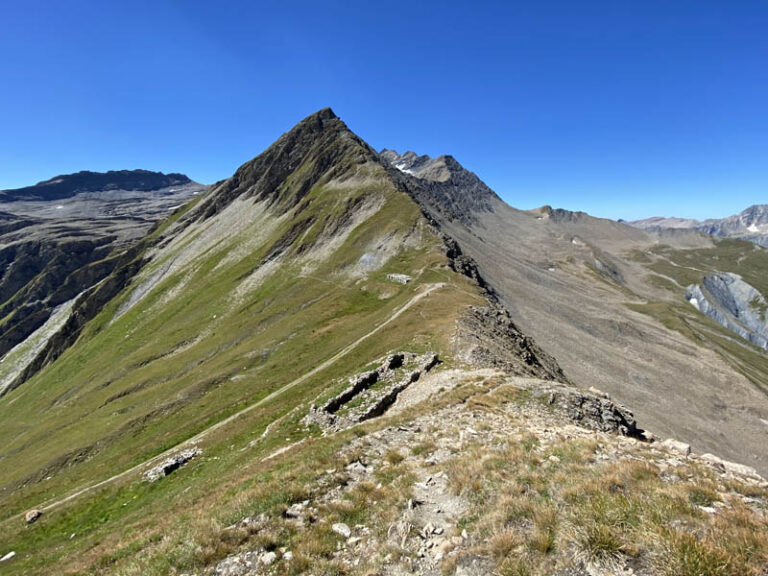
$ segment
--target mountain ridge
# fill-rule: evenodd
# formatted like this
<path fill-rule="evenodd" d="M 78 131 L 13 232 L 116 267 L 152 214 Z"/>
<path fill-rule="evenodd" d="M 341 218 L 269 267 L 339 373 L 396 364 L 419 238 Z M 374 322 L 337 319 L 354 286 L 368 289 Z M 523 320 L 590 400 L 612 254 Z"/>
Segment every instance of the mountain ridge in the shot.
<path fill-rule="evenodd" d="M 695 219 L 655 217 L 629 222 L 629 224 L 638 228 L 655 230 L 668 228 L 677 229 L 694 229 L 712 235 L 725 238 L 735 238 L 753 242 L 768 248 L 768 204 L 755 204 L 736 214 L 722 218 L 714 218 L 701 221 Z"/>
<path fill-rule="evenodd" d="M 178 173 L 165 173 L 139 169 L 102 172 L 80 171 L 75 173 L 59 175 L 31 186 L 14 189 L 0 190 L 0 202 L 33 201 L 46 201 L 59 200 L 70 197 L 82 192 L 97 192 L 109 190 L 150 191 L 193 183 L 186 175 Z"/>
<path fill-rule="evenodd" d="M 462 207 L 472 213 L 455 214 L 455 204 L 442 195 L 425 193 L 418 188 L 431 183 L 405 172 L 402 178 L 415 180 L 413 195 L 442 229 L 478 267 L 478 272 L 524 333 L 531 335 L 543 349 L 556 358 L 569 379 L 583 389 L 594 385 L 634 409 L 640 421 L 650 430 L 702 445 L 705 449 L 768 470 L 768 459 L 755 439 L 764 436 L 768 412 L 768 364 L 762 351 L 743 341 L 726 351 L 733 332 L 718 332 L 718 339 L 711 338 L 709 317 L 693 310 L 686 297 L 686 286 L 700 282 L 705 274 L 727 271 L 741 274 L 759 290 L 766 290 L 764 282 L 757 281 L 767 264 L 764 251 L 752 251 L 752 244 L 733 244 L 693 231 L 645 230 L 583 213 L 546 207 L 531 211 L 520 211 L 500 201 L 476 208 L 469 202 Z M 693 411 L 689 399 L 671 384 L 680 372 L 696 374 L 689 394 L 697 398 Z M 723 411 L 704 398 L 719 394 L 726 381 L 731 389 Z M 737 406 L 743 401 L 754 407 L 755 415 L 747 417 Z M 719 411 L 721 431 L 714 430 L 709 419 Z M 694 326 L 703 324 L 693 335 L 679 326 Z M 402 163 L 402 156 L 392 154 L 389 159 Z M 736 264 L 723 271 L 725 259 Z M 408 156 L 412 162 L 421 157 L 412 152 Z"/>
<path fill-rule="evenodd" d="M 759 386 L 768 372 L 747 342 L 719 352 L 707 331 L 723 335 L 685 300 L 685 275 L 725 258 L 720 241 L 697 234 L 667 237 L 578 213 L 554 210 L 521 211 L 508 206 L 452 157 L 423 158 L 421 178 L 391 164 L 401 155 L 377 154 L 328 108 L 309 116 L 225 180 L 179 207 L 141 238 L 98 286 L 77 301 L 55 343 L 23 385 L 0 397 L 0 545 L 16 554 L 3 567 L 15 574 L 47 573 L 54 564 L 64 572 L 234 575 L 322 572 L 350 574 L 582 574 L 596 566 L 605 574 L 633 573 L 644 576 L 686 565 L 693 553 L 708 559 L 726 556 L 734 574 L 757 574 L 768 543 L 760 537 L 768 485 L 753 469 L 703 453 L 704 449 L 765 469 L 766 461 L 754 457 L 768 412 Z M 761 250 L 743 255 L 743 243 L 731 242 L 729 260 L 760 290 Z M 639 426 L 686 441 L 654 442 Z"/>

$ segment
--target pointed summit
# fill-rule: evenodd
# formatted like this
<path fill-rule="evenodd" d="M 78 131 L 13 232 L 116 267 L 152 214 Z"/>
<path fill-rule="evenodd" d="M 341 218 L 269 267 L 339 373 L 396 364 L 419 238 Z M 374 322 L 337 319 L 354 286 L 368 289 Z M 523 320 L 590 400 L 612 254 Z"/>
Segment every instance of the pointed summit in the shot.
<path fill-rule="evenodd" d="M 396 151 L 384 149 L 380 153 L 380 158 L 405 175 L 409 182 L 410 193 L 421 203 L 433 207 L 449 219 L 470 223 L 474 220 L 474 213 L 491 211 L 502 201 L 477 175 L 463 167 L 453 156 L 444 155 L 433 158 L 427 155 L 419 155 L 411 150 L 399 155 Z"/>
<path fill-rule="evenodd" d="M 302 120 L 282 136 L 263 153 L 240 167 L 232 177 L 215 187 L 208 201 L 202 205 L 198 213 L 203 218 L 207 218 L 219 212 L 239 196 L 252 197 L 258 200 L 267 200 L 270 205 L 279 204 L 286 209 L 296 205 L 315 185 L 339 176 L 361 164 L 379 160 L 376 152 L 350 130 L 331 108 L 323 108 Z"/>
<path fill-rule="evenodd" d="M 329 120 L 338 119 L 338 116 L 334 112 L 331 107 L 325 107 L 310 115 L 304 121 L 316 118 L 320 120 Z"/>

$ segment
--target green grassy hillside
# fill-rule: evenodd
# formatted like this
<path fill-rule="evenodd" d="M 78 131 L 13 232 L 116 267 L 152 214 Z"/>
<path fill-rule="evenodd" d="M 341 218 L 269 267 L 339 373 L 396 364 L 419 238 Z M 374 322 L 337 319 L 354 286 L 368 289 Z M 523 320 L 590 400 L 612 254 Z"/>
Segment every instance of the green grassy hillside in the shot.
<path fill-rule="evenodd" d="M 151 259 L 138 276 L 88 324 L 74 346 L 24 384 L 0 400 L 0 502 L 3 548 L 14 549 L 20 558 L 1 568 L 16 573 L 43 572 L 52 561 L 96 570 L 88 561 L 114 549 L 109 543 L 131 541 L 130 534 L 164 526 L 169 513 L 200 497 L 221 499 L 237 510 L 236 486 L 251 482 L 245 471 L 269 451 L 305 438 L 308 432 L 296 422 L 320 394 L 345 386 L 343 379 L 382 355 L 395 350 L 436 351 L 450 363 L 454 320 L 469 305 L 483 302 L 480 291 L 470 280 L 450 270 L 443 243 L 410 198 L 391 184 L 382 166 L 368 162 L 356 146 L 342 173 L 312 175 L 312 186 L 301 183 L 302 194 L 288 204 L 267 198 L 239 197 L 204 215 L 195 203 L 156 231 L 142 257 Z M 136 470 L 51 509 L 44 507 L 119 474 L 191 438 L 253 404 L 257 407 L 197 440 L 205 455 L 176 478 L 149 486 Z M 27 527 L 19 514 L 34 507 L 46 510 L 40 521 Z M 317 159 L 310 153 L 294 173 L 294 179 L 312 171 Z M 288 414 L 273 434 L 258 442 L 267 425 Z M 409 274 L 413 280 L 404 285 L 386 278 L 389 273 Z M 335 360 L 308 379 L 296 381 L 329 359 Z"/>

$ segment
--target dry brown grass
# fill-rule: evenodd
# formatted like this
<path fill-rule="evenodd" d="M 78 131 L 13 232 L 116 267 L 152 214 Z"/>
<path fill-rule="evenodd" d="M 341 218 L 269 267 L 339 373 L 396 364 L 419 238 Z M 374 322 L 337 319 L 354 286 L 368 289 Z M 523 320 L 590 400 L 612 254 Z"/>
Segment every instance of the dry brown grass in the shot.
<path fill-rule="evenodd" d="M 741 501 L 743 496 L 760 499 L 764 510 L 768 502 L 768 491 L 737 480 L 723 482 L 710 468 L 689 461 L 666 474 L 643 445 L 625 445 L 615 454 L 619 439 L 598 434 L 584 440 L 553 433 L 545 449 L 535 435 L 525 435 L 505 450 L 477 444 L 454 459 L 447 467 L 451 489 L 472 503 L 464 523 L 483 537 L 474 552 L 495 559 L 498 574 L 543 575 L 572 565 L 589 565 L 612 569 L 630 565 L 645 572 L 679 576 L 764 576 L 768 560 L 768 520 Z M 468 402 L 474 410 L 497 411 L 500 405 L 492 400 Z M 701 506 L 719 506 L 715 515 L 704 511 Z M 604 462 L 596 456 L 614 454 Z"/>

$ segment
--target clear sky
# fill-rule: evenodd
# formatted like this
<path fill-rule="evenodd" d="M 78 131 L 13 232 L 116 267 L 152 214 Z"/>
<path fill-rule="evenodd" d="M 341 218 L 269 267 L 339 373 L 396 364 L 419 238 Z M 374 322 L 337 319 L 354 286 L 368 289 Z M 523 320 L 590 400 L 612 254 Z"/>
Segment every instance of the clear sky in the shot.
<path fill-rule="evenodd" d="M 614 218 L 672 215 L 689 217 L 726 216 L 754 203 L 768 203 L 768 1 L 691 0 L 472 2 L 342 2 L 142 0 L 118 1 L 2 0 L 0 20 L 0 188 L 21 187 L 58 174 L 77 171 L 137 168 L 182 172 L 206 184 L 226 177 L 305 116 L 328 105 L 370 145 L 437 155 L 448 152 L 481 177 L 509 203 L 522 209 L 548 204 Z"/>

